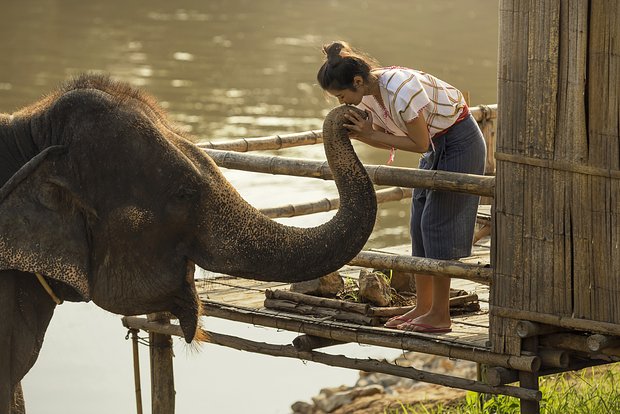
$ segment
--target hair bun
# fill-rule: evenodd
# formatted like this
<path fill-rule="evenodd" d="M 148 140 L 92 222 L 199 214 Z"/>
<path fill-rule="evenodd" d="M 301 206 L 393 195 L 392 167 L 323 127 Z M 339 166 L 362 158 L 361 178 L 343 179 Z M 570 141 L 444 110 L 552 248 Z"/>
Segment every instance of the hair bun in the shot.
<path fill-rule="evenodd" d="M 334 61 L 342 59 L 341 50 L 348 50 L 348 45 L 344 42 L 336 41 L 329 44 L 323 45 L 323 51 L 326 56 L 328 61 Z"/>

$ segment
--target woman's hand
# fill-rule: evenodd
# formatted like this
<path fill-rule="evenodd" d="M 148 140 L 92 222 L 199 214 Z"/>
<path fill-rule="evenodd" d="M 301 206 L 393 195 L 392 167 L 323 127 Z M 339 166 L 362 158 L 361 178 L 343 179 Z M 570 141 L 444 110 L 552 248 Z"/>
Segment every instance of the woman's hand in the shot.
<path fill-rule="evenodd" d="M 342 125 L 350 131 L 349 138 L 354 138 L 366 142 L 370 139 L 374 131 L 373 126 L 373 120 L 372 115 L 369 111 L 365 111 L 368 117 L 365 119 L 358 113 L 351 110 L 344 116 L 349 120 L 350 123 Z"/>

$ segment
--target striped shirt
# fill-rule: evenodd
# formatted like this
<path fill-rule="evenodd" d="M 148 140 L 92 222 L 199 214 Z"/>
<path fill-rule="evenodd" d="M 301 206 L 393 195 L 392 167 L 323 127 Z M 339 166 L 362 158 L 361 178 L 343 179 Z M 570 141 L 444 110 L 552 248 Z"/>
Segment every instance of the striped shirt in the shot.
<path fill-rule="evenodd" d="M 449 84 L 429 74 L 416 70 L 400 67 L 377 68 L 380 93 L 385 107 L 371 95 L 364 96 L 358 108 L 371 111 L 373 118 L 373 124 L 394 135 L 402 136 L 407 135 L 407 123 L 417 118 L 418 113 L 422 112 L 426 121 L 430 138 L 452 126 L 467 109 L 465 100 L 461 92 Z"/>

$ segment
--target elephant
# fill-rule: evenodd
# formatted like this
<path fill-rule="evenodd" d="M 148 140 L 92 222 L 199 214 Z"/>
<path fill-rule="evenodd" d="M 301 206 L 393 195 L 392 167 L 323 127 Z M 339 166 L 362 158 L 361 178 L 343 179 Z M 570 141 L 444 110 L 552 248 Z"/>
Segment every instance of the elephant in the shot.
<path fill-rule="evenodd" d="M 201 307 L 194 283 L 194 267 L 255 280 L 293 282 L 313 279 L 341 268 L 363 248 L 374 227 L 377 209 L 374 187 L 347 136 L 344 114 L 354 107 L 338 106 L 326 116 L 323 127 L 325 152 L 341 199 L 340 209 L 330 221 L 313 228 L 300 228 L 275 222 L 247 203 L 224 177 L 212 159 L 167 119 L 166 115 L 152 95 L 106 75 L 89 73 L 74 77 L 37 102 L 11 114 L 0 114 L 0 315 L 0 414 L 25 412 L 20 383 L 35 362 L 57 302 L 93 301 L 96 305 L 114 314 L 129 315 L 168 312 L 178 318 L 186 342 L 196 340 Z"/>

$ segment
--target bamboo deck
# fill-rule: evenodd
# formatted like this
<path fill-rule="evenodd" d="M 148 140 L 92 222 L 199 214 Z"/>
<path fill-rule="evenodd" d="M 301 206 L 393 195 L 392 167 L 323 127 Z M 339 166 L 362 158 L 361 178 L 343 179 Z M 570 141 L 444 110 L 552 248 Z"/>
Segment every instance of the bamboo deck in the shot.
<path fill-rule="evenodd" d="M 385 337 L 387 343 L 391 341 L 398 349 L 411 350 L 399 346 L 408 342 L 394 339 L 410 337 L 439 342 L 458 347 L 477 349 L 488 349 L 489 331 L 488 305 L 489 287 L 469 280 L 452 279 L 452 288 L 477 294 L 481 308 L 478 312 L 452 316 L 452 332 L 441 334 L 430 334 L 402 331 L 375 326 L 364 325 L 278 310 L 266 309 L 264 305 L 266 290 L 288 290 L 291 285 L 277 282 L 264 282 L 242 279 L 220 274 L 209 273 L 203 278 L 197 279 L 196 284 L 207 315 L 213 315 L 221 318 L 249 322 L 254 324 L 275 327 L 286 330 L 286 326 L 295 326 L 295 332 L 313 334 L 304 328 L 310 321 L 314 327 L 323 325 L 331 328 L 352 329 L 377 337 Z M 485 239 L 475 245 L 472 256 L 461 260 L 466 263 L 489 264 L 489 239 Z M 398 246 L 388 248 L 371 250 L 377 252 L 404 255 L 410 254 L 410 246 Z M 360 267 L 346 266 L 339 271 L 345 276 L 356 278 Z M 360 335 L 358 341 L 365 344 L 364 335 Z M 382 341 L 374 339 L 374 344 Z M 285 324 L 285 319 L 291 323 Z"/>

